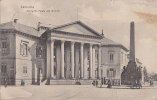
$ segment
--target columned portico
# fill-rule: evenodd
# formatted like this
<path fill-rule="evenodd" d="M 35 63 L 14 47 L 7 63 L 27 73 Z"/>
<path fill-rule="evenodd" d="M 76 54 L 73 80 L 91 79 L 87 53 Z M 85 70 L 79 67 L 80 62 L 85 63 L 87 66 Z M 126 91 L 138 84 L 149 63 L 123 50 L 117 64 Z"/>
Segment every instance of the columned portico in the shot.
<path fill-rule="evenodd" d="M 99 77 L 99 69 L 101 61 L 101 57 L 100 50 L 101 50 L 98 46 L 100 43 L 100 39 L 103 37 L 97 33 L 86 26 L 78 22 L 76 26 L 72 27 L 70 30 L 70 32 L 66 32 L 67 29 L 71 27 L 68 27 L 62 30 L 63 26 L 50 30 L 51 33 L 50 34 L 51 37 L 46 37 L 48 38 L 47 47 L 47 77 L 49 85 L 50 83 L 50 79 L 58 80 L 63 79 L 61 80 L 77 79 L 75 80 L 86 79 L 94 79 L 98 77 Z M 61 29 L 57 30 L 59 28 L 61 28 Z M 75 29 L 76 27 L 76 31 L 75 33 Z M 99 54 L 99 58 L 98 56 Z"/>
<path fill-rule="evenodd" d="M 52 40 L 47 41 L 47 79 L 50 80 L 51 78 L 54 79 L 86 79 L 91 78 L 89 79 L 99 78 L 100 74 L 99 69 L 100 71 L 101 61 L 101 46 L 89 43 L 69 41 L 59 40 L 55 41 L 55 39 L 50 39 Z M 54 47 L 56 47 L 56 54 L 54 55 Z M 98 53 L 98 57 L 95 57 L 97 54 Z M 56 60 L 54 62 L 54 56 Z M 89 64 L 88 61 L 88 56 L 89 58 Z M 67 47 L 69 44 L 70 48 L 68 47 Z M 96 52 L 97 49 L 98 52 Z M 54 63 L 56 65 L 54 66 Z M 66 48 L 66 52 L 65 50 Z M 89 50 L 89 54 L 88 52 Z M 97 64 L 96 62 L 97 60 Z M 66 42 L 66 45 L 65 44 Z"/>

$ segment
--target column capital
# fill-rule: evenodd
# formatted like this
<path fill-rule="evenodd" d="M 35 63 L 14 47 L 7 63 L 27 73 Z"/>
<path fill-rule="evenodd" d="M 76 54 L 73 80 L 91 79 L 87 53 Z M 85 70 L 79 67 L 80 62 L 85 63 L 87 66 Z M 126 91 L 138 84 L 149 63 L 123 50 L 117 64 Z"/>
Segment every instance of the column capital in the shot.
<path fill-rule="evenodd" d="M 61 43 L 65 43 L 65 40 L 61 40 Z"/>
<path fill-rule="evenodd" d="M 73 41 L 71 41 L 71 44 L 75 44 L 75 42 Z"/>
<path fill-rule="evenodd" d="M 91 43 L 88 45 L 93 46 L 93 44 Z"/>
<path fill-rule="evenodd" d="M 101 48 L 101 44 L 98 44 L 98 47 Z"/>
<path fill-rule="evenodd" d="M 50 41 L 52 44 L 55 40 L 56 39 L 51 39 Z"/>
<path fill-rule="evenodd" d="M 81 45 L 84 45 L 84 42 L 80 42 Z"/>

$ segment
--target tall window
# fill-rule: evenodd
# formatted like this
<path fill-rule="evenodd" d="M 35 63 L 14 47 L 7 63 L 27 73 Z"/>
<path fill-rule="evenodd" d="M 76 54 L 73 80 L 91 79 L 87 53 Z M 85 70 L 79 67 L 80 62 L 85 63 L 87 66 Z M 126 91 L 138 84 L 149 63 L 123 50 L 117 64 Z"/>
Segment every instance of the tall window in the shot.
<path fill-rule="evenodd" d="M 7 65 L 6 64 L 2 64 L 1 67 L 1 73 L 7 73 Z"/>
<path fill-rule="evenodd" d="M 2 54 L 7 54 L 7 41 L 2 41 Z"/>
<path fill-rule="evenodd" d="M 27 66 L 23 66 L 23 73 L 26 74 L 27 74 Z"/>
<path fill-rule="evenodd" d="M 20 54 L 23 56 L 28 56 L 28 42 L 22 41 L 20 45 Z"/>
<path fill-rule="evenodd" d="M 44 48 L 40 46 L 36 46 L 36 57 L 42 58 L 45 57 L 45 49 Z M 54 55 L 56 51 L 54 49 Z"/>
<path fill-rule="evenodd" d="M 109 61 L 110 63 L 114 62 L 114 52 L 113 51 L 109 51 Z"/>

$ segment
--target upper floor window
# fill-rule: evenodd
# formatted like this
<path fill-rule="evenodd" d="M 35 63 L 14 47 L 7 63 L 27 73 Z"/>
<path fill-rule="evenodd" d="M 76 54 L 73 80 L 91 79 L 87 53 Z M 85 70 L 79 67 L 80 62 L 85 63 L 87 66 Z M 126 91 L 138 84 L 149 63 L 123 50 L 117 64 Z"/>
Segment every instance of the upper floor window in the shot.
<path fill-rule="evenodd" d="M 6 64 L 2 64 L 1 67 L 1 73 L 7 73 L 7 65 Z"/>
<path fill-rule="evenodd" d="M 109 51 L 109 62 L 114 62 L 114 52 L 113 51 Z"/>
<path fill-rule="evenodd" d="M 8 54 L 9 52 L 9 43 L 7 39 L 2 39 L 1 43 L 0 46 L 1 44 L 1 48 L 2 54 L 3 56 Z"/>
<path fill-rule="evenodd" d="M 7 54 L 7 42 L 6 41 L 2 41 L 2 54 Z"/>
<path fill-rule="evenodd" d="M 27 72 L 27 66 L 23 66 L 23 73 L 26 74 Z"/>
<path fill-rule="evenodd" d="M 28 56 L 28 50 L 29 50 L 28 46 L 28 42 L 24 41 L 22 41 L 20 45 L 20 54 L 23 56 Z"/>
<path fill-rule="evenodd" d="M 37 57 L 41 58 L 45 56 L 45 49 L 41 46 L 36 46 L 36 57 Z"/>

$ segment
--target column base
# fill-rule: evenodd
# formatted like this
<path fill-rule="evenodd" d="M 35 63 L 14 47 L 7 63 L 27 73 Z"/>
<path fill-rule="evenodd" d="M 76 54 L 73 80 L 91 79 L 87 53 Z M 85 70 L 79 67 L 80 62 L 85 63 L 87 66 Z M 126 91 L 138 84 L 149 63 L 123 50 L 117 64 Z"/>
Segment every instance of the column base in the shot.
<path fill-rule="evenodd" d="M 60 78 L 63 79 L 65 79 L 65 77 Z"/>
<path fill-rule="evenodd" d="M 49 79 L 56 79 L 56 77 L 52 77 Z"/>

